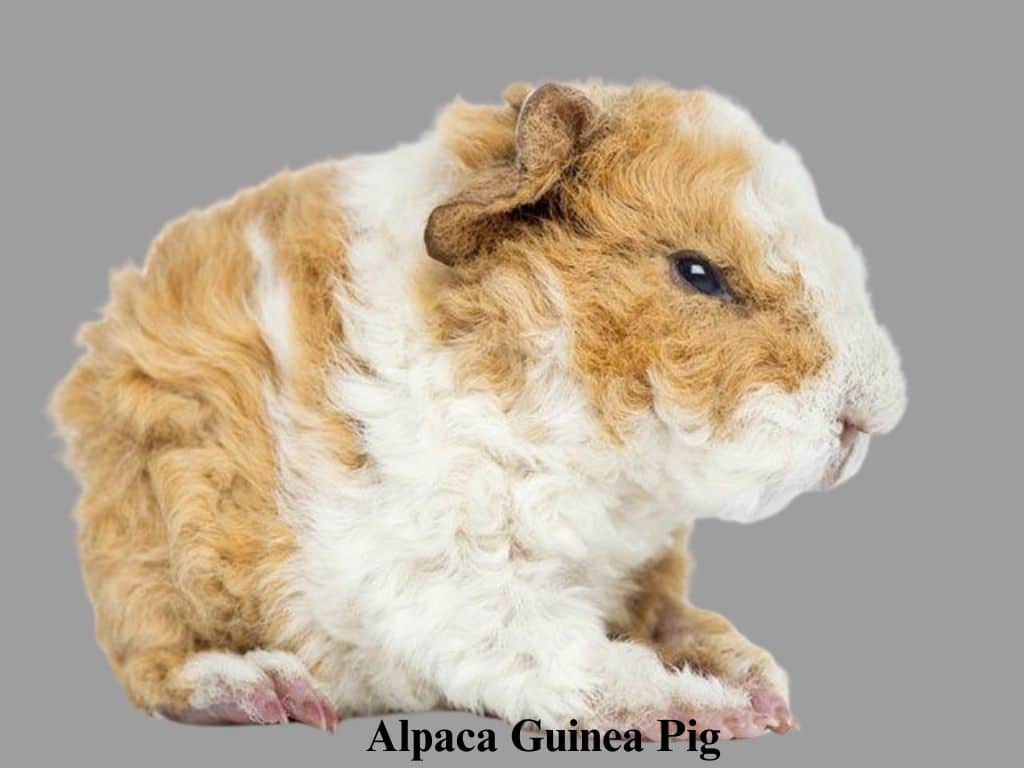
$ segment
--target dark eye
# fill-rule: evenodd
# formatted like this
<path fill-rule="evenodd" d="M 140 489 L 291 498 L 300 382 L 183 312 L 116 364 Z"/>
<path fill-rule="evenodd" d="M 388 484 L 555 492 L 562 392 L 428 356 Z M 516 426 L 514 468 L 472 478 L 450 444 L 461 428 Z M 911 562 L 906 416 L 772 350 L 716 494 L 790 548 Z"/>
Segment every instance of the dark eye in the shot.
<path fill-rule="evenodd" d="M 681 251 L 672 255 L 673 268 L 677 276 L 699 292 L 712 297 L 730 301 L 731 297 L 718 270 L 712 265 L 700 253 L 693 251 Z"/>

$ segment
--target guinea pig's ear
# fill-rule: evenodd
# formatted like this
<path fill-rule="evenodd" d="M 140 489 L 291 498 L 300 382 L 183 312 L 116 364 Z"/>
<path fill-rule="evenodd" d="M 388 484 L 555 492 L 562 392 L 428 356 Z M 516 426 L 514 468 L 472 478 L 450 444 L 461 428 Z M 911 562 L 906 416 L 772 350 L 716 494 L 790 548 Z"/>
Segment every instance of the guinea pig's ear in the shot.
<path fill-rule="evenodd" d="M 457 196 L 433 210 L 426 225 L 425 240 L 428 255 L 450 266 L 470 260 L 474 255 L 500 239 L 507 231 L 517 211 L 538 201 L 553 188 L 573 161 L 595 121 L 597 108 L 578 88 L 549 83 L 528 93 L 519 85 L 506 91 L 506 99 L 513 108 L 518 108 L 515 141 L 516 156 L 513 162 L 479 171 Z"/>

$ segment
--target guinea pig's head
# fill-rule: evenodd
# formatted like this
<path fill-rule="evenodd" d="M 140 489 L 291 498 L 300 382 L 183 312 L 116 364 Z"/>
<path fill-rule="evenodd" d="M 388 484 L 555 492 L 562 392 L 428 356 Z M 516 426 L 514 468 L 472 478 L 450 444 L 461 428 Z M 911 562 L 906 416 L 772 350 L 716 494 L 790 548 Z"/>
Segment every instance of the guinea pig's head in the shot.
<path fill-rule="evenodd" d="M 441 120 L 444 137 L 466 173 L 459 193 L 432 212 L 425 234 L 430 256 L 450 266 L 452 285 L 441 333 L 455 346 L 464 341 L 478 378 L 519 392 L 530 381 L 528 367 L 537 354 L 553 354 L 539 339 L 564 338 L 564 367 L 586 395 L 588 409 L 609 440 L 626 451 L 658 453 L 644 457 L 688 514 L 747 521 L 773 514 L 804 490 L 833 487 L 859 470 L 871 436 L 891 430 L 905 409 L 905 385 L 895 347 L 872 311 L 862 257 L 845 232 L 824 217 L 810 176 L 791 147 L 768 140 L 746 112 L 711 92 L 679 92 L 657 84 L 622 88 L 591 84 L 509 88 L 505 109 L 455 106 Z"/>

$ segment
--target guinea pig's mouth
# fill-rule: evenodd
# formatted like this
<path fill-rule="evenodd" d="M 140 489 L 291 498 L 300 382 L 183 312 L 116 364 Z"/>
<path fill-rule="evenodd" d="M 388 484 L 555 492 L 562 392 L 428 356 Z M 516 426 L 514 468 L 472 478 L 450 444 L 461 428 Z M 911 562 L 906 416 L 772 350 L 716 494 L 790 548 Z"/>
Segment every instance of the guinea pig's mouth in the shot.
<path fill-rule="evenodd" d="M 848 439 L 840 439 L 838 452 L 826 468 L 823 474 L 820 486 L 820 490 L 829 490 L 838 486 L 854 475 L 860 468 L 866 456 L 869 442 L 868 435 L 858 431 Z"/>

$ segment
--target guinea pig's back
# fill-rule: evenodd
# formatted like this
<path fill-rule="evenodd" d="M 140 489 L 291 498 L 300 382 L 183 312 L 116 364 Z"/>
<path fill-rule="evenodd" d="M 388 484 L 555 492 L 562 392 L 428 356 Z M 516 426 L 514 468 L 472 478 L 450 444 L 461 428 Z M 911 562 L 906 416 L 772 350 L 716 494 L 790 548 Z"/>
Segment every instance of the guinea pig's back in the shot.
<path fill-rule="evenodd" d="M 51 410 L 68 443 L 68 459 L 83 486 L 76 512 L 82 567 L 95 610 L 98 638 L 135 703 L 149 709 L 176 705 L 187 692 L 174 690 L 173 673 L 187 656 L 202 648 L 253 648 L 267 642 L 281 621 L 286 565 L 298 547 L 292 529 L 280 515 L 275 502 L 278 468 L 268 403 L 281 390 L 344 463 L 357 467 L 362 461 L 357 434 L 345 417 L 326 408 L 325 371 L 344 359 L 344 341 L 335 295 L 345 276 L 346 227 L 337 202 L 337 165 L 326 164 L 284 174 L 206 210 L 190 213 L 166 227 L 153 244 L 144 269 L 125 268 L 111 279 L 112 297 L 100 320 L 85 325 L 78 336 L 86 351 L 56 391 Z"/>

